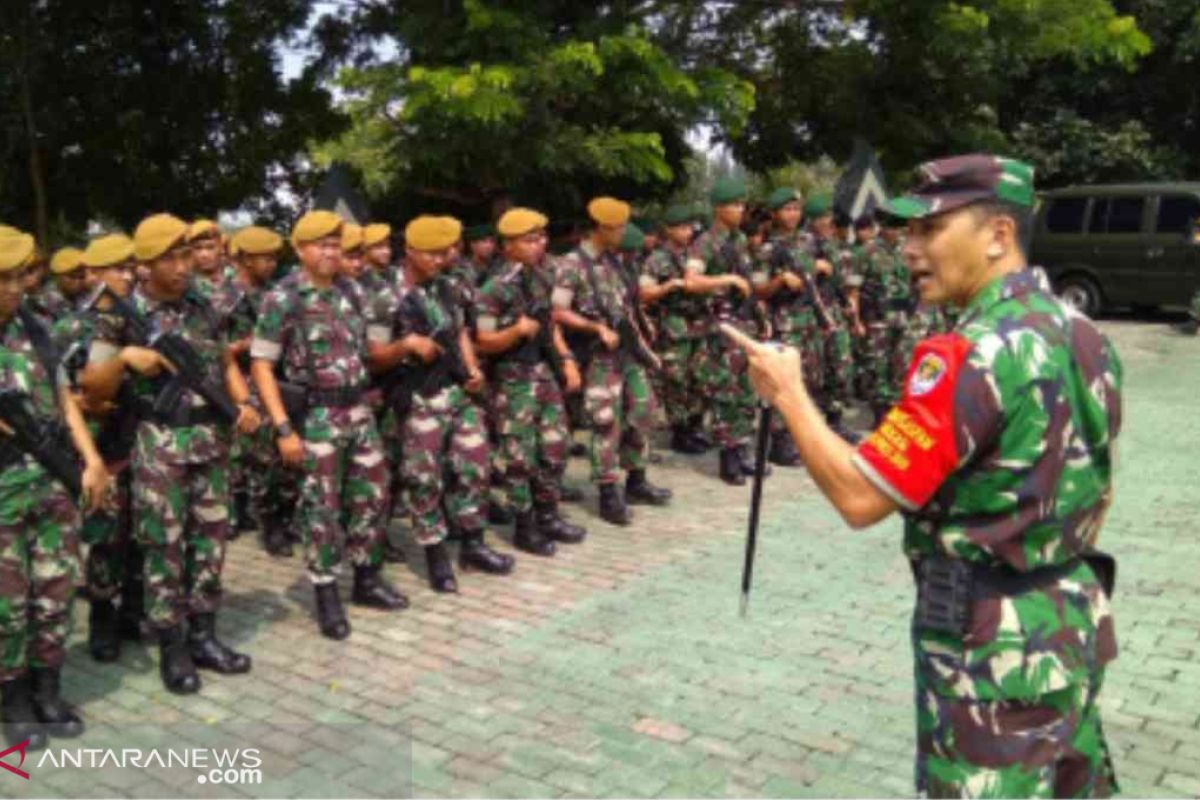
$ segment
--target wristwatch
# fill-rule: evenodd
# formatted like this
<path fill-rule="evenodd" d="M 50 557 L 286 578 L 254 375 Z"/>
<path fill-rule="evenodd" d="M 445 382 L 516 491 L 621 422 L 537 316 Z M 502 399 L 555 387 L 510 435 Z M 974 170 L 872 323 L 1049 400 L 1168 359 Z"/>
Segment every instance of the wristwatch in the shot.
<path fill-rule="evenodd" d="M 295 432 L 289 420 L 284 419 L 284 421 L 277 423 L 275 427 L 279 438 L 286 438 L 292 436 Z"/>

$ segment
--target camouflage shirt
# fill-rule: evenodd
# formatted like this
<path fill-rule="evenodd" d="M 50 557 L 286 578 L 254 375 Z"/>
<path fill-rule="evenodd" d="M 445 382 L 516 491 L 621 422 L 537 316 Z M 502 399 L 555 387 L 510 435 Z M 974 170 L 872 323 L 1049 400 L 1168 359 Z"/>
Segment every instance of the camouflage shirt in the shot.
<path fill-rule="evenodd" d="M 854 271 L 861 280 L 859 292 L 859 312 L 862 323 L 882 322 L 886 310 L 887 276 L 893 266 L 893 255 L 876 239 L 868 243 L 857 245 L 853 250 Z"/>
<path fill-rule="evenodd" d="M 759 264 L 756 268 L 769 281 L 788 271 L 797 273 L 807 281 L 813 280 L 815 273 L 815 265 L 805 236 L 799 231 L 788 233 L 776 230 L 757 252 Z M 806 290 L 794 292 L 784 286 L 770 300 L 773 324 L 779 333 L 787 333 L 808 328 L 816 318 L 815 308 Z"/>
<path fill-rule="evenodd" d="M 36 350 L 25 322 L 18 313 L 0 328 L 0 389 L 20 391 L 30 396 L 33 413 L 43 420 L 61 419 L 59 407 L 51 378 Z M 31 482 L 45 479 L 45 472 L 31 456 L 25 455 L 12 465 L 0 471 L 0 489 L 26 485 Z"/>
<path fill-rule="evenodd" d="M 709 313 L 707 299 L 702 295 L 686 293 L 681 289 L 670 292 L 659 300 L 654 307 L 661 334 L 670 342 L 703 334 L 704 317 Z M 657 248 L 643 261 L 640 281 L 641 285 L 658 285 L 677 278 L 684 279 L 687 269 L 687 250 L 681 250 L 668 243 Z"/>
<path fill-rule="evenodd" d="M 610 324 L 611 317 L 628 312 L 629 288 L 621 271 L 623 268 L 616 257 L 608 253 L 598 254 L 590 243 L 585 241 L 576 249 L 558 259 L 555 269 L 554 291 L 552 297 L 553 305 L 558 308 L 571 309 L 592 320 Z M 591 264 L 591 275 L 587 268 Z"/>
<path fill-rule="evenodd" d="M 70 314 L 76 305 L 62 294 L 56 283 L 51 281 L 46 283 L 42 289 L 33 294 L 26 295 L 23 302 L 32 311 L 36 314 L 47 327 L 51 326 L 58 320 Z"/>
<path fill-rule="evenodd" d="M 900 402 L 855 453 L 854 463 L 877 486 L 905 509 L 905 550 L 911 557 L 939 553 L 987 565 L 1004 564 L 1019 572 L 1066 564 L 1095 544 L 1111 495 L 1113 448 L 1121 421 L 1121 363 L 1109 342 L 1087 318 L 1073 312 L 1039 286 L 1033 272 L 1026 270 L 993 281 L 969 303 L 954 332 L 924 340 L 915 350 Z M 962 638 L 924 632 L 917 639 L 918 667 L 937 693 L 986 699 L 1027 698 L 1083 681 L 1116 652 L 1107 603 L 1087 565 L 1079 565 L 1055 584 L 1011 597 L 976 597 L 968 633 Z"/>
<path fill-rule="evenodd" d="M 910 272 L 904 260 L 901 243 L 890 245 L 881 241 L 879 245 L 879 251 L 887 257 L 888 262 L 882 272 L 885 302 L 893 309 L 902 303 L 908 311 L 915 302 L 915 292 L 912 285 Z"/>
<path fill-rule="evenodd" d="M 481 288 L 476 297 L 476 320 L 478 331 L 492 333 L 514 325 L 522 315 L 532 316 L 542 311 L 549 311 L 554 290 L 552 268 L 548 261 L 537 267 L 527 267 L 517 262 L 505 263 Z M 527 340 L 523 340 L 505 353 L 492 357 L 497 369 L 496 376 L 502 380 L 513 380 L 528 376 L 536 366 L 506 358 L 522 348 Z"/>

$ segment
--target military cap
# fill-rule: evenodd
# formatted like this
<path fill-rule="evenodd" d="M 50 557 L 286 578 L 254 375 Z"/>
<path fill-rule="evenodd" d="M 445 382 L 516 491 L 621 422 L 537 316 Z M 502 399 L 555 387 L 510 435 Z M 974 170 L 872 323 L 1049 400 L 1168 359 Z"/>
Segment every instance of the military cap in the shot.
<path fill-rule="evenodd" d="M 630 222 L 635 225 L 644 232 L 654 232 L 658 227 L 654 218 L 649 215 L 641 215 L 631 218 Z"/>
<path fill-rule="evenodd" d="M 0 236 L 15 236 L 24 233 L 18 229 L 8 225 L 0 224 Z"/>
<path fill-rule="evenodd" d="M 450 247 L 461 238 L 461 224 L 454 217 L 421 215 L 409 222 L 404 233 L 406 245 L 416 250 L 429 251 L 439 251 Z"/>
<path fill-rule="evenodd" d="M 53 274 L 63 274 L 71 272 L 82 267 L 82 263 L 83 251 L 74 247 L 64 247 L 55 252 L 50 261 L 50 269 Z"/>
<path fill-rule="evenodd" d="M 332 211 L 322 210 L 313 210 L 306 213 L 299 218 L 292 229 L 291 238 L 293 246 L 320 239 L 329 235 L 338 234 L 344 222 L 340 216 Z"/>
<path fill-rule="evenodd" d="M 639 251 L 644 247 L 645 239 L 643 231 L 636 225 L 631 223 L 625 226 L 624 234 L 619 246 L 620 250 L 626 252 L 635 252 Z"/>
<path fill-rule="evenodd" d="M 35 242 L 32 236 L 15 229 L 9 228 L 5 231 L 0 233 L 0 271 L 9 271 L 27 266 L 33 261 L 35 250 Z"/>
<path fill-rule="evenodd" d="M 220 238 L 221 234 L 220 230 L 215 222 L 209 219 L 202 218 L 194 221 L 190 224 L 187 231 L 186 240 L 190 242 L 203 237 L 210 236 Z"/>
<path fill-rule="evenodd" d="M 91 240 L 83 253 L 83 265 L 88 268 L 98 268 L 107 267 L 123 263 L 134 257 L 135 251 L 134 243 L 127 235 L 120 233 L 113 233 Z"/>
<path fill-rule="evenodd" d="M 885 210 L 892 215 L 905 219 L 917 219 L 947 212 L 975 203 L 988 201 L 1001 202 L 1025 208 L 1032 208 L 1034 201 L 1034 170 L 1032 166 L 1017 160 L 987 154 L 972 154 L 941 159 L 924 163 L 918 167 L 918 185 L 906 195 L 888 202 Z"/>
<path fill-rule="evenodd" d="M 477 224 L 465 228 L 463 232 L 463 237 L 467 242 L 471 242 L 494 237 L 496 236 L 496 228 L 491 224 Z"/>
<path fill-rule="evenodd" d="M 497 224 L 498 231 L 501 236 L 508 238 L 524 235 L 532 231 L 545 228 L 548 224 L 548 218 L 539 212 L 528 208 L 517 207 L 509 209 L 500 218 Z"/>
<path fill-rule="evenodd" d="M 663 216 L 663 226 L 670 227 L 679 225 L 690 224 L 695 220 L 696 216 L 693 209 L 686 205 L 674 205 L 667 208 Z"/>
<path fill-rule="evenodd" d="M 250 255 L 273 254 L 278 252 L 283 246 L 282 237 L 274 231 L 260 226 L 249 226 L 239 231 L 232 237 L 231 248 L 235 255 L 241 253 Z"/>
<path fill-rule="evenodd" d="M 741 179 L 730 177 L 724 177 L 716 180 L 710 192 L 710 202 L 714 205 L 721 205 L 744 201 L 747 194 L 745 183 Z"/>
<path fill-rule="evenodd" d="M 182 220 L 170 214 L 160 213 L 143 219 L 136 228 L 133 239 L 134 243 L 135 257 L 140 261 L 145 262 L 157 259 L 186 237 L 189 231 L 189 225 Z"/>
<path fill-rule="evenodd" d="M 363 247 L 370 247 L 388 241 L 391 234 L 391 226 L 385 223 L 373 223 L 366 225 L 363 229 Z"/>
<path fill-rule="evenodd" d="M 832 212 L 833 208 L 833 199 L 832 194 L 826 191 L 820 191 L 810 195 L 804 206 L 804 216 L 809 219 L 823 216 Z"/>
<path fill-rule="evenodd" d="M 612 197 L 596 197 L 588 203 L 587 210 L 590 217 L 597 224 L 609 226 L 618 226 L 627 223 L 630 217 L 631 211 L 629 204 Z"/>
<path fill-rule="evenodd" d="M 363 243 L 363 227 L 350 221 L 343 224 L 341 232 L 341 247 L 344 252 L 349 252 L 362 247 Z"/>
<path fill-rule="evenodd" d="M 765 201 L 765 207 L 771 211 L 777 211 L 785 205 L 792 202 L 802 202 L 801 192 L 791 187 L 780 187 L 772 191 Z"/>

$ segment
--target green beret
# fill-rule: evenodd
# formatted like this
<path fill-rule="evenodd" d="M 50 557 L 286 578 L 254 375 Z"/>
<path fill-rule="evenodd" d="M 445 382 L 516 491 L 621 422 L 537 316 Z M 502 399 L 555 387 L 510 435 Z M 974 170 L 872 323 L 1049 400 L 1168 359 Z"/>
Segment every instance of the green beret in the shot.
<path fill-rule="evenodd" d="M 674 205 L 667 208 L 663 216 L 663 224 L 667 227 L 689 224 L 695 220 L 696 215 L 693 209 L 686 205 Z"/>
<path fill-rule="evenodd" d="M 620 243 L 620 250 L 626 252 L 633 252 L 640 251 L 644 246 L 645 237 L 641 229 L 635 224 L 630 223 L 625 226 L 624 235 Z"/>
<path fill-rule="evenodd" d="M 823 216 L 831 212 L 833 208 L 833 200 L 832 195 L 828 192 L 816 192 L 810 196 L 804 207 L 804 215 L 808 218 L 813 218 Z"/>
<path fill-rule="evenodd" d="M 493 238 L 497 235 L 493 224 L 477 224 L 465 228 L 463 232 L 463 237 L 466 242 L 471 242 L 489 238 Z"/>
<path fill-rule="evenodd" d="M 799 191 L 790 187 L 779 187 L 772 192 L 767 198 L 765 202 L 766 208 L 771 211 L 777 211 L 783 206 L 791 202 L 800 202 L 802 198 Z"/>
<path fill-rule="evenodd" d="M 726 177 L 717 180 L 714 184 L 710 193 L 710 200 L 713 205 L 721 205 L 744 201 L 747 193 L 745 184 L 741 179 Z"/>

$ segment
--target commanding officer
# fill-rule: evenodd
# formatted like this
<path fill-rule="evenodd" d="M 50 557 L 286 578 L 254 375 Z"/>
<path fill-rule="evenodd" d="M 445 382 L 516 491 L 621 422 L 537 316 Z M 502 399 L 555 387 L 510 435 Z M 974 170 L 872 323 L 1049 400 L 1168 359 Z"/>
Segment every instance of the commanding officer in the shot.
<path fill-rule="evenodd" d="M 706 443 L 699 438 L 704 410 L 703 393 L 694 381 L 698 359 L 703 356 L 704 338 L 707 334 L 706 301 L 693 287 L 689 292 L 687 280 L 687 254 L 693 235 L 694 212 L 685 205 L 669 207 L 664 215 L 664 242 L 650 253 L 643 265 L 640 289 L 641 299 L 655 314 L 659 336 L 656 345 L 663 367 L 663 399 L 667 418 L 672 430 L 671 449 L 686 454 L 698 454 L 707 451 Z"/>
<path fill-rule="evenodd" d="M 354 565 L 353 603 L 389 610 L 407 607 L 407 600 L 381 578 L 381 548 L 389 479 L 375 418 L 365 399 L 368 377 L 365 361 L 366 333 L 362 310 L 336 280 L 340 263 L 342 218 L 329 211 L 310 211 L 297 221 L 291 237 L 302 267 L 274 286 L 264 298 L 251 346 L 252 372 L 256 387 L 275 428 L 279 453 L 285 467 L 304 470 L 296 519 L 304 541 L 308 573 L 314 587 L 319 629 L 328 638 L 344 639 L 351 631 L 337 591 L 335 569 L 344 558 Z M 278 380 L 275 374 L 277 362 L 282 372 Z"/>
<path fill-rule="evenodd" d="M 503 454 L 503 485 L 515 517 L 514 543 L 520 550 L 548 557 L 555 552 L 555 542 L 576 543 L 585 538 L 586 530 L 562 520 L 558 513 L 560 481 L 566 465 L 568 432 L 563 392 L 574 393 L 582 388 L 579 368 L 550 312 L 554 278 L 545 257 L 547 217 L 526 207 L 508 210 L 496 224 L 503 241 L 504 263 L 480 290 L 477 301 L 477 350 L 493 359 L 495 386 L 493 402 L 496 428 Z M 555 364 L 561 369 L 562 386 L 555 374 Z"/>
<path fill-rule="evenodd" d="M 215 616 L 221 597 L 221 574 L 229 528 L 228 464 L 230 432 L 215 408 L 172 376 L 179 368 L 135 334 L 133 320 L 120 314 L 105 318 L 90 348 L 87 371 L 93 407 L 115 398 L 127 368 L 134 373 L 131 393 L 139 416 L 132 459 L 133 501 L 137 537 L 144 551 L 149 622 L 158 633 L 161 649 L 160 675 L 167 690 L 190 694 L 201 688 L 196 666 L 228 674 L 248 672 L 251 658 L 226 646 L 216 637 Z M 257 429 L 259 417 L 247 403 L 248 389 L 226 347 L 219 320 L 211 305 L 194 290 L 187 224 L 166 213 L 145 218 L 134 233 L 135 258 L 148 269 L 148 280 L 132 294 L 130 307 L 147 329 L 180 336 L 202 364 L 203 378 L 215 392 L 226 392 L 238 408 L 237 428 L 244 434 Z"/>
<path fill-rule="evenodd" d="M 631 519 L 626 503 L 662 505 L 670 501 L 671 491 L 651 485 L 645 477 L 656 400 L 646 372 L 637 361 L 654 357 L 637 325 L 638 301 L 624 277 L 615 252 L 623 240 L 630 213 L 628 203 L 609 197 L 598 197 L 587 205 L 593 225 L 590 235 L 557 263 L 553 300 L 555 320 L 574 331 L 593 337 L 584 382 L 585 412 L 592 422 L 591 478 L 599 487 L 599 515 L 611 524 L 628 525 Z M 624 497 L 617 486 L 619 468 L 627 471 Z"/>
<path fill-rule="evenodd" d="M 70 626 L 72 600 L 79 571 L 78 534 L 79 516 L 69 490 L 34 458 L 23 452 L 5 435 L 0 435 L 0 711 L 6 743 L 12 747 L 28 740 L 28 749 L 44 748 L 48 734 L 72 738 L 83 732 L 81 718 L 60 698 L 60 674 L 66 655 L 65 644 Z M 21 306 L 26 274 L 34 259 L 34 239 L 26 233 L 0 233 L 0 391 L 22 395 L 26 410 L 41 423 L 66 427 L 60 445 L 75 448 L 85 463 L 82 479 L 83 500 L 88 509 L 96 510 L 108 485 L 107 473 L 68 386 L 57 384 L 58 368 L 48 332 L 36 316 Z M 18 422 L 0 417 L 0 430 L 9 435 Z"/>
<path fill-rule="evenodd" d="M 796 351 L 780 352 L 730 331 L 752 353 L 752 374 L 757 390 L 783 413 L 812 477 L 853 527 L 872 525 L 898 509 L 905 515 L 905 548 L 917 577 L 919 601 L 913 627 L 917 706 L 917 790 L 932 796 L 1106 797 L 1117 789 L 1100 719 L 1098 697 L 1106 664 L 1117 654 L 1109 601 L 1114 562 L 1093 549 L 1112 494 L 1113 449 L 1121 420 L 1121 367 L 1113 347 L 1090 321 L 1067 308 L 1040 284 L 1026 264 L 1023 243 L 1034 200 L 1031 167 L 1008 159 L 976 154 L 927 163 L 913 194 L 889 204 L 889 212 L 910 219 L 905 252 L 923 300 L 963 309 L 955 331 L 919 344 L 900 401 L 857 450 L 832 433 L 803 386 Z"/>

